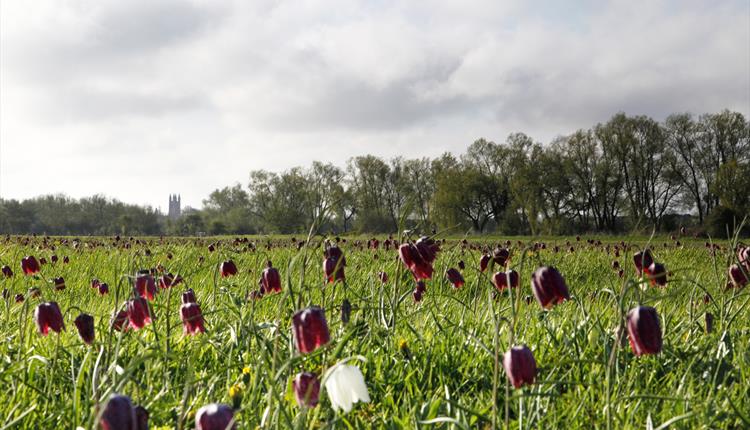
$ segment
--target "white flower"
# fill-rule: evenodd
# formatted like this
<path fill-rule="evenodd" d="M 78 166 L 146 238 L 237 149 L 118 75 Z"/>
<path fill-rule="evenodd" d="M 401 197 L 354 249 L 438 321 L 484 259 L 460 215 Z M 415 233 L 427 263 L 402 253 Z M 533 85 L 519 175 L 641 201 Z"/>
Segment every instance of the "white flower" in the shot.
<path fill-rule="evenodd" d="M 343 409 L 345 413 L 351 411 L 353 404 L 359 401 L 366 402 L 370 401 L 369 394 L 362 373 L 358 367 L 344 364 L 339 364 L 329 371 L 330 372 L 325 383 L 325 387 L 334 410 Z"/>

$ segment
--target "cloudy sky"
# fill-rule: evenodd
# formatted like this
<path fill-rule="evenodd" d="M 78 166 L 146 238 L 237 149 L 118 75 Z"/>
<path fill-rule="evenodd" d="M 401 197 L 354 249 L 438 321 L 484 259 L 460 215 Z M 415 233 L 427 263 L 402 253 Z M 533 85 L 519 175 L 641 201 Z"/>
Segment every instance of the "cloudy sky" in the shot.
<path fill-rule="evenodd" d="M 3 0 L 0 4 L 0 197 L 17 198 L 60 192 L 76 197 L 102 193 L 128 202 L 149 204 L 166 210 L 168 193 L 181 192 L 184 204 L 198 206 L 211 190 L 238 182 L 245 184 L 252 169 L 281 170 L 317 159 L 344 165 L 349 157 L 369 153 L 385 157 L 436 156 L 445 151 L 460 152 L 479 136 L 502 142 L 510 132 L 523 131 L 542 142 L 604 120 L 619 111 L 662 119 L 671 112 L 714 112 L 727 108 L 750 115 L 750 1 L 593 1 L 303 0 L 203 1 Z"/>

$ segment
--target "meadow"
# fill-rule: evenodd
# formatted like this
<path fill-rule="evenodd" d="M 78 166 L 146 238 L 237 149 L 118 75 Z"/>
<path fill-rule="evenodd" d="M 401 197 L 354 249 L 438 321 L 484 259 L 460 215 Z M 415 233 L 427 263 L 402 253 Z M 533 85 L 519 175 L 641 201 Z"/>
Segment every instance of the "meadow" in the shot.
<path fill-rule="evenodd" d="M 115 393 L 124 394 L 147 410 L 150 429 L 193 429 L 199 408 L 215 402 L 231 406 L 237 428 L 402 428 L 407 429 L 546 428 L 585 429 L 750 428 L 750 294 L 728 282 L 727 269 L 738 260 L 737 242 L 687 237 L 513 237 L 443 238 L 438 234 L 434 272 L 416 302 L 415 277 L 401 259 L 395 242 L 386 247 L 387 236 L 379 236 L 377 249 L 368 237 L 252 237 L 180 238 L 50 237 L 13 236 L 0 239 L 0 262 L 15 273 L 0 278 L 4 301 L 0 305 L 0 379 L 6 388 L 0 394 L 0 428 L 43 429 L 97 428 L 107 401 Z M 354 404 L 351 411 L 335 410 L 323 385 L 317 406 L 301 407 L 295 399 L 292 381 L 299 372 L 310 372 L 320 377 L 341 361 L 360 368 L 371 400 Z M 135 297 L 134 282 L 139 269 L 151 272 L 156 282 L 164 274 L 180 275 L 181 282 L 157 290 L 147 309 L 152 321 L 141 328 L 114 329 L 111 317 Z M 660 353 L 637 356 L 628 341 L 626 312 L 640 305 L 656 308 L 664 341 Z M 307 353 L 301 353 L 292 334 L 292 314 L 313 304 L 324 309 L 331 341 Z M 541 265 L 557 267 L 569 290 L 569 299 L 544 309 L 532 293 L 531 276 Z M 538 368 L 534 381 L 515 389 L 503 368 L 503 355 L 514 345 L 528 345 Z M 479 261 L 498 247 L 510 251 L 506 267 L 520 273 L 520 287 L 498 290 L 491 281 L 500 264 L 492 258 L 483 272 Z M 646 248 L 668 270 L 665 287 L 638 276 L 633 255 Z M 191 288 L 202 311 L 205 331 L 186 335 L 180 312 L 183 292 Z M 58 302 L 66 329 L 41 335 L 33 312 L 41 302 Z M 328 282 L 323 270 L 325 239 L 337 245 L 346 260 L 345 278 Z M 281 292 L 259 294 L 259 280 L 268 260 L 280 273 Z M 81 339 L 74 321 L 81 312 L 94 316 L 95 339 L 89 345 Z M 46 261 L 35 274 L 24 275 L 20 262 L 27 256 Z M 466 282 L 457 289 L 445 276 L 447 269 L 456 268 Z M 230 259 L 237 267 L 237 274 L 223 277 L 219 266 Z M 91 285 L 93 278 L 109 286 L 107 295 Z M 419 237 L 396 237 L 399 243 Z"/>

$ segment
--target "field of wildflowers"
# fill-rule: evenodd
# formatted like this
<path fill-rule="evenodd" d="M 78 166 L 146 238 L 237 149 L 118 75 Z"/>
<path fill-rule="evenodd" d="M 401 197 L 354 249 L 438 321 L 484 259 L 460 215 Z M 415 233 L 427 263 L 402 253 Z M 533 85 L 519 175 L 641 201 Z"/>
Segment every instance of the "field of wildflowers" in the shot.
<path fill-rule="evenodd" d="M 0 428 L 89 429 L 419 428 L 423 429 L 526 428 L 750 428 L 750 297 L 746 289 L 750 250 L 737 242 L 681 237 L 442 238 L 438 237 L 357 237 L 129 238 L 121 237 L 75 238 L 17 236 L 0 238 L 3 301 L 0 305 L 0 377 L 6 389 L 0 395 Z"/>

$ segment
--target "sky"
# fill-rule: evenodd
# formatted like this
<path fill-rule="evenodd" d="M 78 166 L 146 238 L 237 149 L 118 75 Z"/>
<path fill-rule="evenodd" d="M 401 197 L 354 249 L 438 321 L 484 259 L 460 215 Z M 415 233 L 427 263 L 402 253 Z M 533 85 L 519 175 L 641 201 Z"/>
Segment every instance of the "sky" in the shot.
<path fill-rule="evenodd" d="M 237 183 L 246 185 L 252 169 L 279 171 L 320 160 L 344 166 L 350 157 L 369 153 L 384 157 L 435 157 L 447 151 L 459 153 L 480 136 L 501 143 L 512 132 L 522 131 L 540 142 L 603 122 L 619 111 L 661 119 L 674 112 L 713 113 L 727 108 L 750 116 L 750 1 L 632 0 L 617 1 L 379 0 L 255 0 L 251 1 L 101 0 L 1 0 L 0 5 L 0 198 L 22 198 L 60 192 L 76 198 L 98 194 L 167 210 L 168 194 L 181 193 L 183 205 L 198 207 L 212 190 Z"/>

